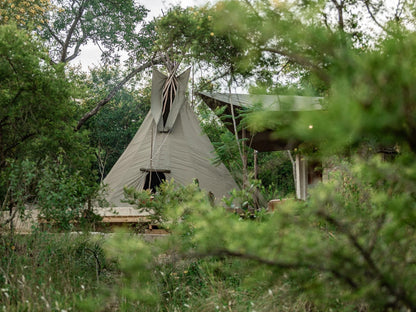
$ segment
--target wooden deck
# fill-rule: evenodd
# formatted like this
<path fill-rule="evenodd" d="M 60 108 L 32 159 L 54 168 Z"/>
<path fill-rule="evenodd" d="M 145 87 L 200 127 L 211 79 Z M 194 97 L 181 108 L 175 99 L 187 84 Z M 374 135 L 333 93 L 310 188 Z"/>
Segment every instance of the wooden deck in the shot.
<path fill-rule="evenodd" d="M 102 220 L 96 225 L 95 229 L 96 231 L 111 232 L 120 227 L 132 229 L 133 231 L 138 232 L 155 235 L 168 234 L 167 230 L 159 229 L 156 225 L 152 225 L 150 217 L 151 213 L 143 210 L 139 210 L 132 207 L 121 207 L 99 208 L 98 207 L 94 209 L 94 213 L 102 217 Z M 22 233 L 30 233 L 33 227 L 40 225 L 43 227 L 50 225 L 50 223 L 39 215 L 39 211 L 33 207 L 29 208 L 30 214 L 23 222 L 17 214 L 15 218 L 13 226 L 16 231 Z M 0 213 L 0 221 L 8 219 L 9 213 L 5 211 Z"/>

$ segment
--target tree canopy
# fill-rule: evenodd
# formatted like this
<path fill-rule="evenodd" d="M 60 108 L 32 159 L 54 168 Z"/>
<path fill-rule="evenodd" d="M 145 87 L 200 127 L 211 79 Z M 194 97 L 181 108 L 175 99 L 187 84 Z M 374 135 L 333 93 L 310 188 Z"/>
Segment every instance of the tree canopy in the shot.
<path fill-rule="evenodd" d="M 159 38 L 157 45 L 167 51 L 181 51 L 180 55 L 184 55 L 209 64 L 215 73 L 249 76 L 256 76 L 259 84 L 269 88 L 273 85 L 302 82 L 303 87 L 310 85 L 317 92 L 326 90 L 330 79 L 329 74 L 332 65 L 338 62 L 344 52 L 351 50 L 361 51 L 374 48 L 378 39 L 391 34 L 393 24 L 405 28 L 415 23 L 410 1 L 399 1 L 392 7 L 391 2 L 377 1 L 334 1 L 296 1 L 292 2 L 254 1 L 221 1 L 199 8 L 174 8 L 157 23 Z"/>

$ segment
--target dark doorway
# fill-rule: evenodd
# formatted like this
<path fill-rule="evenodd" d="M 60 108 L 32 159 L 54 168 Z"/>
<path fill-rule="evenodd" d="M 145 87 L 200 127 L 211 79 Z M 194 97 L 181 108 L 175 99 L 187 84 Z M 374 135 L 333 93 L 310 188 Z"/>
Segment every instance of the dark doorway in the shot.
<path fill-rule="evenodd" d="M 160 172 L 153 172 L 153 171 L 147 173 L 144 186 L 144 190 L 150 189 L 152 193 L 155 193 L 156 192 L 156 188 L 164 181 L 166 180 L 165 174 Z"/>

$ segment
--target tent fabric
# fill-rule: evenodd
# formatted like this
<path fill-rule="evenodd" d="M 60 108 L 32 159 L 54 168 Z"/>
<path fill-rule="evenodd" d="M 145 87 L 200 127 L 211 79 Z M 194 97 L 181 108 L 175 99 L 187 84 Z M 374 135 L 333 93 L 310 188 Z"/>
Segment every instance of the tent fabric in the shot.
<path fill-rule="evenodd" d="M 227 168 L 222 164 L 216 166 L 211 163 L 214 156 L 214 149 L 208 137 L 203 133 L 195 114 L 185 99 L 185 92 L 182 94 L 183 104 L 175 100 L 173 104 L 173 110 L 177 109 L 174 105 L 179 105 L 176 118 L 168 132 L 158 132 L 158 126 L 160 118 L 155 120 L 153 106 L 133 139 L 104 180 L 108 188 L 107 200 L 116 207 L 130 207 L 130 204 L 121 202 L 124 197 L 123 187 L 143 189 L 148 172 L 139 169 L 146 168 L 156 170 L 165 170 L 166 180 L 173 180 L 182 185 L 187 185 L 198 179 L 201 189 L 213 193 L 217 200 L 228 194 L 228 192 L 237 186 Z M 161 81 L 165 76 L 154 69 L 153 76 L 152 89 L 164 87 Z M 189 73 L 182 77 L 189 78 Z M 183 80 L 180 85 L 185 86 Z"/>
<path fill-rule="evenodd" d="M 170 110 L 169 115 L 164 126 L 163 121 L 162 114 L 163 96 L 162 92 L 165 84 L 168 79 L 168 77 L 154 68 L 153 71 L 152 83 L 151 100 L 151 108 L 152 114 L 157 126 L 159 132 L 168 132 L 173 126 L 180 110 L 186 99 L 186 92 L 189 78 L 190 74 L 190 68 L 177 77 L 178 85 L 178 89 Z"/>

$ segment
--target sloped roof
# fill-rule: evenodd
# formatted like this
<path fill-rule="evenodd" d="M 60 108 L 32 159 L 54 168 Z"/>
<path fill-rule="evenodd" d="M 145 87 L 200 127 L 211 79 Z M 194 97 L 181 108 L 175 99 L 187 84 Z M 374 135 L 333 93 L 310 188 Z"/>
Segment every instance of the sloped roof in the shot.
<path fill-rule="evenodd" d="M 199 94 L 204 98 L 220 102 L 224 104 L 234 105 L 243 108 L 251 108 L 260 103 L 264 109 L 269 109 L 275 111 L 307 111 L 322 110 L 323 108 L 321 104 L 323 97 L 296 96 L 278 95 L 264 95 L 242 94 L 218 93 L 200 92 Z"/>
<path fill-rule="evenodd" d="M 281 112 L 293 115 L 297 112 L 310 112 L 323 110 L 322 102 L 323 97 L 294 96 L 280 95 L 260 95 L 242 94 L 218 93 L 200 92 L 199 95 L 208 106 L 213 110 L 219 107 L 225 107 L 224 116 L 231 116 L 231 106 L 242 109 L 248 109 L 253 108 L 258 105 L 263 109 L 273 112 Z M 246 128 L 246 137 L 251 139 L 245 141 L 249 146 L 259 151 L 291 150 L 302 143 L 293 138 L 291 139 L 277 138 L 274 129 L 267 129 L 263 131 L 255 133 L 250 133 Z M 231 132 L 234 132 L 232 123 L 229 122 L 225 124 Z M 240 123 L 241 119 L 238 115 L 236 121 L 237 125 Z M 241 130 L 239 135 L 242 135 Z"/>

